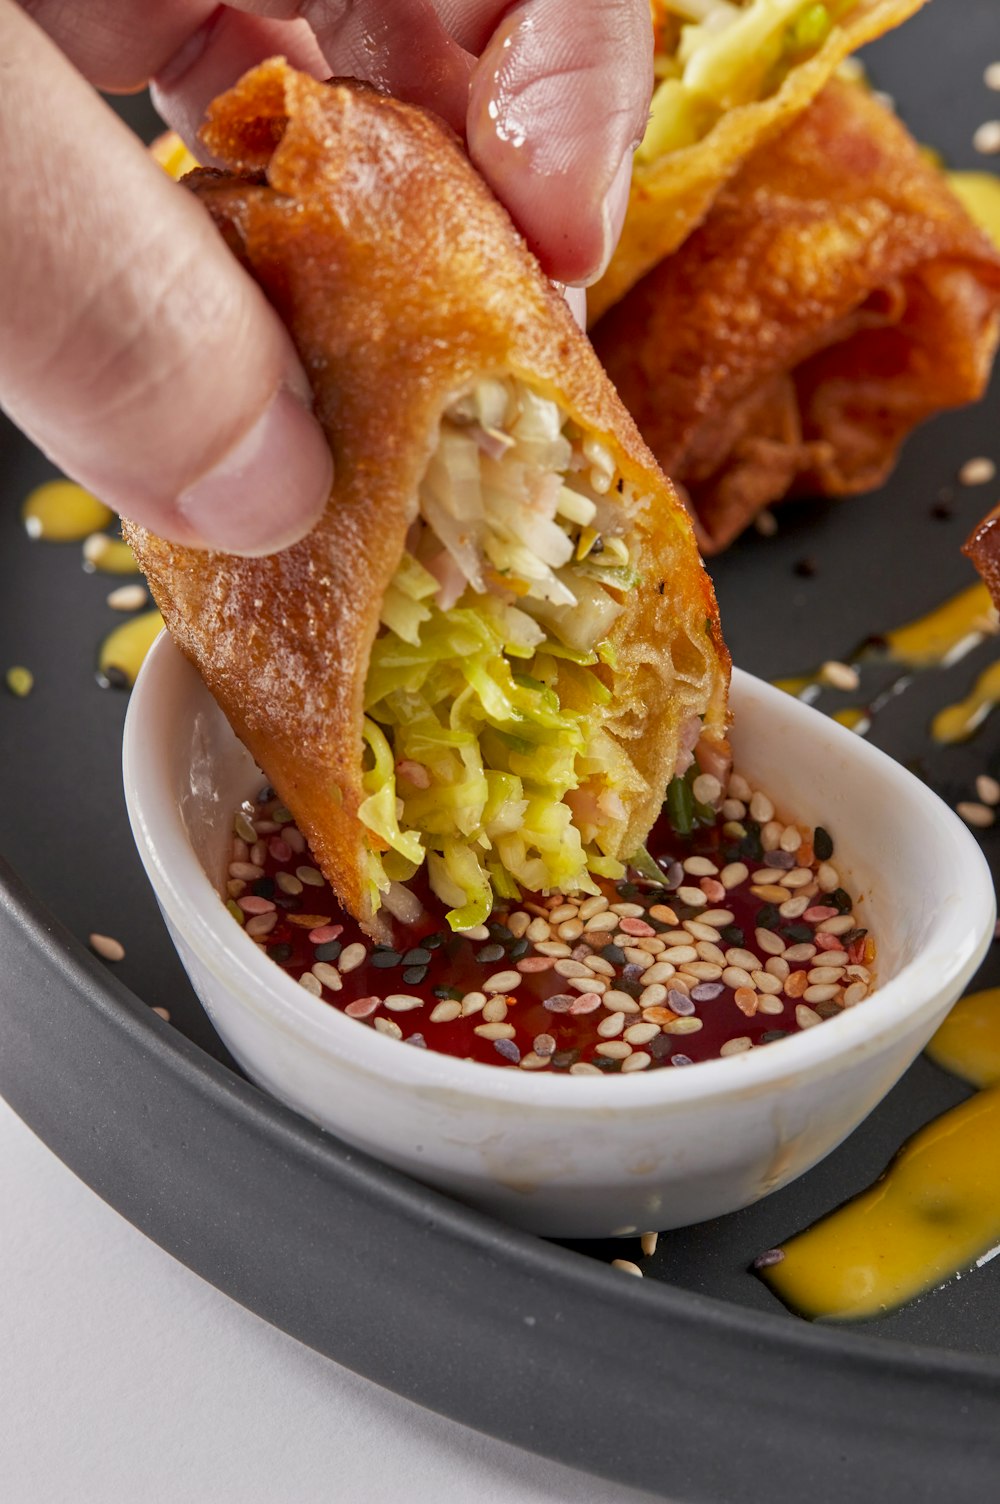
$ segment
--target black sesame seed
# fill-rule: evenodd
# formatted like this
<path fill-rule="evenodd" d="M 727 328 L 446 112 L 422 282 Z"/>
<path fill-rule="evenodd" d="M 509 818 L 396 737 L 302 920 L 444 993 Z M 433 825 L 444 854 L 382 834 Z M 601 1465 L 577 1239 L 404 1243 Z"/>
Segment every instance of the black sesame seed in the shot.
<path fill-rule="evenodd" d="M 812 1005 L 821 1018 L 826 1019 L 834 1016 L 838 1014 L 842 1011 L 841 1006 L 836 1001 L 832 999 L 826 1002 L 820 1002 Z"/>
<path fill-rule="evenodd" d="M 316 947 L 314 953 L 316 961 L 327 962 L 335 962 L 342 952 L 342 943 L 338 940 L 323 943 Z"/>
<path fill-rule="evenodd" d="M 658 919 L 652 917 L 647 913 L 645 920 L 654 930 L 657 933 L 664 933 L 675 927 Z"/>
<path fill-rule="evenodd" d="M 777 928 L 781 921 L 781 917 L 778 909 L 775 905 L 768 903 L 761 906 L 756 915 L 756 926 L 762 928 L 773 930 Z"/>
<path fill-rule="evenodd" d="M 788 1036 L 789 1031 L 780 1029 L 766 1031 L 761 1034 L 759 1042 L 762 1044 L 770 1043 L 784 1038 Z"/>
<path fill-rule="evenodd" d="M 865 928 L 856 928 L 847 932 L 842 936 L 838 937 L 840 943 L 843 948 L 848 948 L 867 936 L 868 932 Z"/>
<path fill-rule="evenodd" d="M 432 989 L 432 995 L 439 1000 L 446 1000 L 450 999 L 456 994 L 458 990 L 447 986 L 437 986 Z"/>
<path fill-rule="evenodd" d="M 790 870 L 797 865 L 793 853 L 780 850 L 776 850 L 764 853 L 763 862 L 765 867 L 777 870 Z"/>
<path fill-rule="evenodd" d="M 482 946 L 475 954 L 476 961 L 485 964 L 490 964 L 503 959 L 506 953 L 503 945 L 499 943 L 494 943 Z"/>
<path fill-rule="evenodd" d="M 269 957 L 279 965 L 283 965 L 291 959 L 292 953 L 292 946 L 287 943 L 278 943 L 267 948 L 267 953 Z"/>
<path fill-rule="evenodd" d="M 275 791 L 270 785 L 265 785 L 258 794 L 257 799 L 258 804 L 269 804 L 275 797 Z"/>
<path fill-rule="evenodd" d="M 595 1056 L 591 1062 L 601 1071 L 607 1073 L 620 1069 L 620 1061 L 604 1056 Z"/>
<path fill-rule="evenodd" d="M 737 947 L 742 947 L 745 939 L 744 932 L 741 927 L 734 925 L 728 925 L 720 928 L 720 936 L 730 945 Z"/>
<path fill-rule="evenodd" d="M 299 909 L 301 905 L 299 897 L 286 894 L 276 891 L 272 896 L 273 901 L 277 907 L 285 911 L 293 911 Z"/>
<path fill-rule="evenodd" d="M 416 947 L 406 952 L 402 957 L 402 964 L 409 967 L 418 966 L 425 966 L 431 961 L 431 954 L 426 948 Z"/>
<path fill-rule="evenodd" d="M 372 953 L 370 959 L 373 966 L 380 969 L 387 969 L 399 965 L 401 958 L 397 951 L 386 948 L 376 947 Z"/>
<path fill-rule="evenodd" d="M 805 924 L 788 924 L 781 931 L 783 938 L 792 943 L 808 943 L 814 939 L 814 932 L 810 926 Z"/>
<path fill-rule="evenodd" d="M 631 997 L 635 999 L 639 998 L 644 989 L 641 983 L 621 978 L 616 981 L 616 988 Z"/>
<path fill-rule="evenodd" d="M 632 899 L 636 897 L 640 890 L 633 882 L 623 881 L 616 884 L 616 891 L 623 899 Z"/>
<path fill-rule="evenodd" d="M 785 1257 L 784 1251 L 779 1248 L 773 1248 L 758 1255 L 753 1261 L 753 1269 L 759 1270 L 771 1267 L 783 1261 Z"/>
<path fill-rule="evenodd" d="M 813 836 L 813 848 L 815 856 L 819 861 L 828 861 L 833 854 L 834 847 L 832 839 L 827 831 L 822 827 L 816 827 Z"/>
<path fill-rule="evenodd" d="M 752 825 L 747 828 L 747 835 L 741 840 L 740 849 L 742 856 L 756 862 L 760 862 L 764 855 L 760 837 L 759 825 Z"/>
<path fill-rule="evenodd" d="M 672 1041 L 670 1037 L 661 1033 L 652 1040 L 646 1047 L 654 1059 L 662 1060 L 670 1055 L 673 1047 Z"/>
<path fill-rule="evenodd" d="M 841 886 L 828 895 L 824 895 L 820 901 L 836 908 L 840 914 L 849 914 L 853 906 L 851 897 Z"/>
<path fill-rule="evenodd" d="M 599 952 L 603 958 L 613 965 L 618 966 L 624 966 L 626 957 L 623 949 L 617 945 L 610 943 Z"/>
<path fill-rule="evenodd" d="M 439 933 L 435 933 L 424 938 L 422 942 L 423 948 L 430 950 L 438 949 L 444 942 L 444 936 Z"/>
<path fill-rule="evenodd" d="M 516 941 L 509 948 L 507 953 L 510 960 L 515 961 L 526 955 L 530 947 L 529 942 L 523 938 Z"/>
<path fill-rule="evenodd" d="M 275 885 L 274 880 L 270 877 L 265 876 L 255 881 L 252 885 L 251 891 L 254 896 L 260 897 L 266 899 L 270 899 L 274 896 L 275 890 Z"/>
<path fill-rule="evenodd" d="M 427 974 L 427 966 L 413 966 L 403 970 L 403 980 L 406 985 L 411 986 L 418 986 L 422 984 L 426 978 Z"/>
<path fill-rule="evenodd" d="M 488 929 L 489 933 L 493 940 L 498 941 L 505 945 L 514 938 L 512 933 L 507 926 L 498 922 L 489 923 Z"/>
<path fill-rule="evenodd" d="M 557 1051 L 551 1056 L 551 1064 L 556 1069 L 566 1069 L 577 1061 L 579 1057 L 579 1051 L 574 1049 Z"/>

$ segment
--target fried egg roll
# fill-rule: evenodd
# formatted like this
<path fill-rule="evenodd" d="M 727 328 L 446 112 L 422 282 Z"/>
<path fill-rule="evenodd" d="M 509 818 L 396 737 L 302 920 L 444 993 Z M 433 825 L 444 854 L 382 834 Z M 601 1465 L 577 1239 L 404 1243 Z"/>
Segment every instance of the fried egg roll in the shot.
<path fill-rule="evenodd" d="M 674 251 L 703 219 L 722 186 L 754 150 L 786 128 L 810 104 L 838 68 L 855 50 L 911 17 L 926 0 L 652 0 L 655 82 L 648 127 L 635 156 L 627 216 L 619 246 L 604 276 L 588 294 L 588 317 L 593 323 L 663 257 Z"/>
<path fill-rule="evenodd" d="M 256 68 L 210 108 L 203 141 L 227 172 L 197 172 L 187 180 L 288 325 L 312 384 L 317 412 L 335 455 L 335 482 L 323 520 L 305 540 L 269 558 L 240 558 L 175 546 L 133 525 L 126 530 L 169 627 L 286 803 L 343 904 L 376 935 L 385 933 L 384 912 L 413 917 L 413 888 L 426 880 L 457 930 L 482 923 L 495 899 L 523 891 L 595 892 L 645 840 L 672 777 L 689 772 L 697 744 L 704 767 L 724 758 L 729 663 L 712 594 L 684 507 L 656 466 L 574 320 L 452 135 L 436 117 L 352 82 L 320 84 L 275 59 Z"/>
<path fill-rule="evenodd" d="M 702 548 L 711 554 L 727 546 L 763 507 L 785 496 L 859 493 L 879 486 L 891 471 L 904 437 L 930 414 L 979 399 L 988 381 L 1000 323 L 1000 256 L 893 113 L 860 85 L 834 80 L 786 133 L 756 152 L 720 194 L 707 220 L 679 250 L 656 266 L 592 331 L 596 350 L 660 464 L 689 497 Z"/>

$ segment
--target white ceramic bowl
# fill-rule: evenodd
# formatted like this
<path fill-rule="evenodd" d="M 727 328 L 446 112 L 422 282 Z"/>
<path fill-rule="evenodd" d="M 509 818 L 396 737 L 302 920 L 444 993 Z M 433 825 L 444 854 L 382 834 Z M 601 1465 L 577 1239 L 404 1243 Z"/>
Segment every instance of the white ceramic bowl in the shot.
<path fill-rule="evenodd" d="M 125 788 L 134 835 L 174 943 L 205 1008 L 231 1052 L 258 1084 L 342 1139 L 473 1205 L 541 1234 L 586 1237 L 668 1228 L 712 1217 L 747 1205 L 804 1172 L 841 1142 L 897 1081 L 972 977 L 994 933 L 994 894 L 989 872 L 975 839 L 941 801 L 900 766 L 827 718 L 745 673 L 733 674 L 734 746 L 738 769 L 774 796 L 784 814 L 829 827 L 837 841 L 837 866 L 862 902 L 861 913 L 878 940 L 878 990 L 853 1009 L 776 1044 L 690 1068 L 602 1078 L 558 1076 L 496 1068 L 402 1045 L 313 997 L 269 961 L 227 914 L 214 886 L 225 871 L 234 809 L 260 786 L 261 776 L 193 670 L 164 635 L 151 652 L 132 696 L 125 732 Z"/>

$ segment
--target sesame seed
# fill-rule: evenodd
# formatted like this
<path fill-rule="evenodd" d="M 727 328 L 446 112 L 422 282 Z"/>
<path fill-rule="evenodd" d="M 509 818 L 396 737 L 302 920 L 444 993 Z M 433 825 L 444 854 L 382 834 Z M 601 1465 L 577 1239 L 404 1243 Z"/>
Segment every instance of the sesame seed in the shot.
<path fill-rule="evenodd" d="M 250 917 L 245 925 L 246 933 L 252 938 L 262 938 L 271 932 L 276 925 L 278 916 L 276 912 L 268 912 Z"/>
<path fill-rule="evenodd" d="M 784 983 L 783 988 L 785 995 L 791 999 L 798 999 L 803 995 L 808 985 L 807 975 L 804 971 L 798 970 L 792 972 Z"/>
<path fill-rule="evenodd" d="M 561 904 L 549 912 L 549 920 L 550 924 L 558 924 L 576 918 L 578 914 L 578 906 L 575 904 Z"/>
<path fill-rule="evenodd" d="M 970 801 L 960 801 L 956 806 L 956 812 L 967 824 L 975 828 L 985 829 L 994 825 L 996 818 L 996 810 L 984 804 Z"/>
<path fill-rule="evenodd" d="M 532 919 L 526 931 L 525 937 L 530 941 L 535 942 L 548 940 L 551 934 L 549 922 L 539 917 Z"/>
<path fill-rule="evenodd" d="M 593 1065 L 588 1062 L 583 1062 L 579 1061 L 570 1065 L 568 1069 L 568 1073 L 574 1075 L 600 1076 L 604 1073 Z"/>
<path fill-rule="evenodd" d="M 803 994 L 804 1001 L 809 1004 L 815 1004 L 825 1002 L 833 999 L 839 990 L 837 984 L 825 984 L 821 985 L 808 985 Z"/>
<path fill-rule="evenodd" d="M 170 1023 L 171 1017 L 169 1010 L 162 1006 L 155 1005 L 150 1009 L 165 1022 Z"/>
<path fill-rule="evenodd" d="M 973 147 L 979 153 L 985 155 L 993 155 L 1000 154 L 1000 120 L 989 120 L 981 124 L 974 133 L 972 140 Z"/>
<path fill-rule="evenodd" d="M 625 1021 L 625 1013 L 620 1010 L 610 1014 L 599 1022 L 596 1027 L 597 1034 L 606 1039 L 611 1039 L 622 1033 Z"/>
<path fill-rule="evenodd" d="M 601 1004 L 605 986 L 604 982 L 593 981 L 587 991 L 587 982 L 582 979 L 570 979 L 569 985 L 579 992 L 579 996 L 575 998 L 571 1010 L 574 1015 L 585 1014 L 593 1011 Z"/>
<path fill-rule="evenodd" d="M 362 964 L 367 953 L 366 948 L 361 942 L 353 942 L 344 948 L 337 960 L 338 968 L 342 974 L 347 974 L 353 971 Z"/>
<path fill-rule="evenodd" d="M 525 937 L 531 922 L 529 915 L 523 911 L 517 911 L 509 916 L 507 923 L 510 930 L 515 939 L 521 939 Z"/>
<path fill-rule="evenodd" d="M 598 912 L 585 923 L 585 934 L 595 933 L 610 932 L 617 929 L 619 920 L 617 916 L 609 912 Z"/>
<path fill-rule="evenodd" d="M 784 1005 L 780 997 L 761 992 L 758 996 L 758 1012 L 767 1015 L 775 1015 L 784 1012 Z"/>
<path fill-rule="evenodd" d="M 849 1008 L 854 1006 L 868 995 L 868 984 L 863 981 L 856 981 L 846 988 L 843 995 L 843 1007 Z"/>
<path fill-rule="evenodd" d="M 996 465 L 992 459 L 985 457 L 975 457 L 965 462 L 959 471 L 958 478 L 961 484 L 967 486 L 976 486 L 991 483 L 997 475 Z"/>
<path fill-rule="evenodd" d="M 113 610 L 127 612 L 139 610 L 147 604 L 148 596 L 144 586 L 137 584 L 121 586 L 111 591 L 106 598 L 106 604 Z"/>
<path fill-rule="evenodd" d="M 976 791 L 979 798 L 985 805 L 994 806 L 1000 803 L 1000 782 L 988 774 L 981 774 L 976 779 Z"/>
<path fill-rule="evenodd" d="M 516 1032 L 514 1026 L 506 1022 L 499 1021 L 490 1023 L 485 1023 L 475 1026 L 474 1031 L 476 1035 L 490 1041 L 513 1038 Z"/>
<path fill-rule="evenodd" d="M 722 1045 L 719 1051 L 721 1057 L 745 1052 L 751 1049 L 752 1042 L 749 1036 L 738 1036 L 731 1038 Z"/>
<path fill-rule="evenodd" d="M 718 867 L 710 859 L 699 856 L 693 856 L 686 859 L 683 864 L 685 872 L 694 876 L 715 876 L 718 872 Z"/>
<path fill-rule="evenodd" d="M 502 1057 L 514 1064 L 519 1064 L 521 1059 L 521 1053 L 519 1048 L 512 1039 L 503 1038 L 494 1041 L 494 1050 Z"/>
<path fill-rule="evenodd" d="M 125 958 L 125 948 L 116 938 L 96 932 L 89 934 L 88 941 L 91 949 L 102 959 L 116 964 Z"/>
<path fill-rule="evenodd" d="M 996 91 L 1000 91 L 1000 61 L 988 65 L 984 73 L 984 81 L 988 89 Z"/>
<path fill-rule="evenodd" d="M 561 958 L 555 961 L 554 966 L 556 973 L 565 978 L 591 978 L 593 974 L 589 966 L 575 960 L 571 958 Z"/>
<path fill-rule="evenodd" d="M 705 773 L 700 775 L 693 780 L 692 791 L 695 800 L 699 803 L 709 806 L 716 806 L 721 799 L 722 793 L 722 786 L 719 780 L 713 775 Z"/>
<path fill-rule="evenodd" d="M 691 1034 L 700 1031 L 703 1026 L 703 1022 L 700 1018 L 693 1016 L 680 1016 L 662 1025 L 662 1031 L 667 1034 L 674 1034 L 678 1035 Z"/>
<path fill-rule="evenodd" d="M 692 908 L 701 908 L 707 905 L 708 900 L 707 896 L 702 889 L 689 886 L 680 886 L 677 891 L 678 900 Z"/>
<path fill-rule="evenodd" d="M 547 940 L 537 942 L 535 947 L 540 955 L 557 958 L 567 958 L 571 956 L 571 948 L 566 942 Z"/>
<path fill-rule="evenodd" d="M 299 979 L 299 985 L 305 990 L 315 997 L 320 997 L 322 993 L 322 985 L 319 980 L 310 972 L 305 972 Z"/>
<path fill-rule="evenodd" d="M 487 941 L 491 938 L 489 928 L 485 925 L 478 925 L 462 931 L 458 931 L 464 938 L 474 942 L 478 942 Z"/>
<path fill-rule="evenodd" d="M 610 901 L 603 895 L 594 895 L 579 906 L 578 917 L 585 923 L 598 914 L 608 909 Z"/>
<path fill-rule="evenodd" d="M 612 1260 L 611 1267 L 621 1270 L 628 1273 L 642 1277 L 642 1271 L 637 1264 L 629 1260 L 620 1258 Z"/>
<path fill-rule="evenodd" d="M 628 1074 L 647 1069 L 652 1063 L 652 1057 L 649 1053 L 642 1051 L 635 1051 L 627 1059 L 623 1060 L 620 1068 L 622 1074 Z"/>
<path fill-rule="evenodd" d="M 553 969 L 555 962 L 553 958 L 549 957 L 537 956 L 526 956 L 518 960 L 516 964 L 518 972 L 524 974 L 541 973 Z"/>
<path fill-rule="evenodd" d="M 807 974 L 810 984 L 821 985 L 839 982 L 843 974 L 843 967 L 825 965 L 809 970 Z"/>
<path fill-rule="evenodd" d="M 640 1006 L 637 1000 L 617 989 L 609 989 L 603 994 L 602 1001 L 606 1008 L 611 1008 L 629 1014 L 640 1012 Z"/>
<path fill-rule="evenodd" d="M 849 665 L 837 660 L 828 660 L 822 664 L 817 677 L 822 684 L 843 691 L 851 692 L 857 689 L 860 683 L 860 677 L 856 669 Z"/>
<path fill-rule="evenodd" d="M 800 1028 L 804 1030 L 814 1026 L 822 1021 L 821 1017 L 815 1010 L 804 1003 L 799 1003 L 795 1010 L 796 1021 Z"/>
<path fill-rule="evenodd" d="M 749 808 L 752 818 L 764 825 L 774 819 L 774 807 L 771 801 L 763 792 L 758 790 L 753 793 L 749 801 Z"/>
<path fill-rule="evenodd" d="M 461 1002 L 461 1012 L 463 1017 L 467 1017 L 483 1011 L 486 1001 L 485 993 L 477 991 L 472 991 L 464 995 Z"/>
<path fill-rule="evenodd" d="M 624 1031 L 624 1039 L 632 1045 L 643 1045 L 649 1042 L 659 1034 L 661 1028 L 657 1022 L 644 1021 L 631 1024 Z M 624 1015 L 620 1015 L 624 1021 Z"/>
<path fill-rule="evenodd" d="M 460 1001 L 447 999 L 438 1003 L 431 1012 L 429 1020 L 433 1023 L 444 1023 L 451 1022 L 461 1016 L 462 1010 Z"/>
<path fill-rule="evenodd" d="M 385 1006 L 392 1012 L 401 1012 L 412 1011 L 423 1006 L 423 1000 L 418 996 L 406 994 L 391 994 L 384 999 Z"/>
<path fill-rule="evenodd" d="M 609 1059 L 624 1060 L 632 1053 L 632 1046 L 623 1040 L 610 1040 L 595 1046 L 595 1054 L 602 1056 Z"/>
<path fill-rule="evenodd" d="M 520 984 L 521 978 L 519 972 L 512 970 L 505 970 L 494 974 L 482 983 L 482 992 L 489 993 L 510 992 Z"/>
<path fill-rule="evenodd" d="M 642 918 L 645 912 L 641 905 L 624 902 L 621 902 L 610 905 L 610 911 L 622 917 L 638 918 Z"/>
<path fill-rule="evenodd" d="M 398 1024 L 393 1020 L 382 1016 L 378 1016 L 373 1019 L 374 1028 L 379 1032 L 395 1039 L 402 1040 L 402 1030 Z"/>

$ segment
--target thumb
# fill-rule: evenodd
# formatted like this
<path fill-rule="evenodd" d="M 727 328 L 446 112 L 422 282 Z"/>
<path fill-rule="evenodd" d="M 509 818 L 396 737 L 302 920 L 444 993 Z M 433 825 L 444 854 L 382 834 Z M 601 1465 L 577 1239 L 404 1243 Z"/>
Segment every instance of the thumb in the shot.
<path fill-rule="evenodd" d="M 567 283 L 591 283 L 606 266 L 620 233 L 628 198 L 632 153 L 645 130 L 653 77 L 652 32 L 648 0 L 523 0 L 505 15 L 480 59 L 472 80 L 467 131 L 470 156 L 514 217 L 548 274 Z"/>
<path fill-rule="evenodd" d="M 308 385 L 287 332 L 250 277 L 236 263 L 199 203 L 170 181 L 17 5 L 0 0 L 0 189 L 7 210 L 0 251 L 0 404 L 55 462 L 122 513 L 177 542 L 250 554 L 267 553 L 297 540 L 317 520 L 330 491 L 333 459 L 310 408 Z"/>

